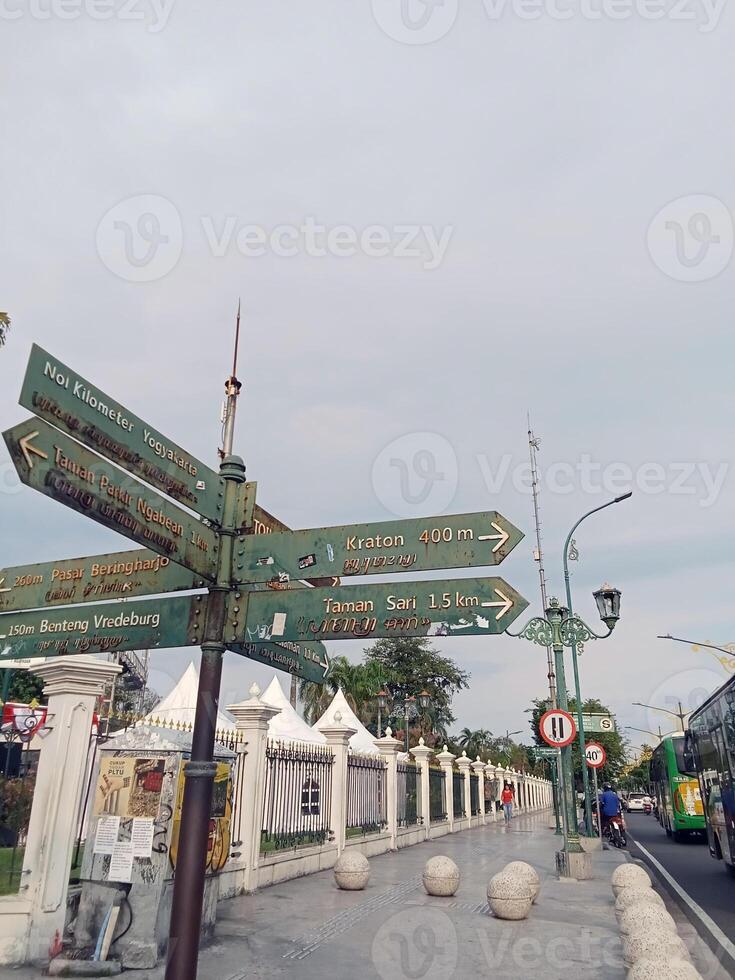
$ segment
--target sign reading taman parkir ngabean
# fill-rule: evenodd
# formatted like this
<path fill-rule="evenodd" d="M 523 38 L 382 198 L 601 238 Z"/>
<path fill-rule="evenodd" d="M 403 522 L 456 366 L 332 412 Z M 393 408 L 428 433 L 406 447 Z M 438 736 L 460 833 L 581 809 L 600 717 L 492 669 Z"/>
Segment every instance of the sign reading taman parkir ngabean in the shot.
<path fill-rule="evenodd" d="M 323 683 L 329 670 L 330 662 L 324 645 L 318 641 L 306 642 L 292 642 L 287 641 L 277 643 L 269 642 L 247 643 L 240 644 L 234 643 L 228 645 L 228 649 L 237 654 L 316 683 Z"/>
<path fill-rule="evenodd" d="M 216 575 L 218 539 L 215 531 L 175 505 L 165 500 L 135 479 L 39 419 L 31 419 L 2 433 L 20 478 L 27 485 L 160 554 L 188 568 L 203 578 L 213 580 Z"/>
<path fill-rule="evenodd" d="M 468 514 L 270 533 L 264 537 L 248 536 L 238 555 L 234 579 L 241 582 L 262 582 L 271 580 L 285 573 L 293 578 L 302 578 L 308 574 L 348 576 L 453 568 L 498 565 L 523 538 L 522 532 L 495 511 Z"/>
<path fill-rule="evenodd" d="M 224 482 L 218 474 L 40 347 L 33 345 L 20 397 L 20 404 L 51 424 L 191 509 L 218 523 L 222 514 Z"/>
<path fill-rule="evenodd" d="M 205 580 L 168 558 L 147 549 L 137 549 L 129 551 L 0 569 L 0 612 L 6 612 L 122 598 L 128 598 L 201 588 L 206 586 Z"/>
<path fill-rule="evenodd" d="M 226 632 L 228 641 L 235 636 L 241 642 L 311 640 L 439 635 L 450 636 L 501 634 L 523 611 L 529 603 L 500 577 L 352 586 L 335 589 L 328 588 L 258 592 L 247 593 L 244 615 L 239 606 L 232 606 Z"/>
<path fill-rule="evenodd" d="M 206 595 L 177 597 L 164 597 L 152 600 L 121 603 L 96 603 L 83 606 L 0 615 L 0 666 L 3 660 L 89 653 L 111 653 L 139 649 L 170 648 L 201 644 L 206 608 Z"/>

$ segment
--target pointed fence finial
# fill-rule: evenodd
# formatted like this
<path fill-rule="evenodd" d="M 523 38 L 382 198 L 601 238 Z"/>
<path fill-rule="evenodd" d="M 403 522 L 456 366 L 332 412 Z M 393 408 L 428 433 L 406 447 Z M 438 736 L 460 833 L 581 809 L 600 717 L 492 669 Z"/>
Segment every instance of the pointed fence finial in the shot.
<path fill-rule="evenodd" d="M 254 682 L 249 689 L 249 693 L 252 698 L 257 699 L 260 697 L 261 692 L 260 688 L 256 682 Z"/>

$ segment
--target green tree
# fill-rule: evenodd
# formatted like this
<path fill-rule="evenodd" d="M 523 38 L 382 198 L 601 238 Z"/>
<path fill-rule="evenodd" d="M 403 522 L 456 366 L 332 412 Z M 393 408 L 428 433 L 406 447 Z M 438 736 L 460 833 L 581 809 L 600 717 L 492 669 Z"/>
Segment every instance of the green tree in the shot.
<path fill-rule="evenodd" d="M 378 664 L 384 669 L 386 677 L 385 687 L 395 705 L 401 705 L 407 697 L 415 697 L 423 690 L 427 690 L 431 700 L 429 714 L 431 724 L 425 723 L 416 727 L 414 731 L 431 731 L 440 739 L 446 739 L 449 727 L 455 720 L 451 707 L 454 694 L 469 686 L 469 674 L 460 668 L 452 659 L 442 656 L 426 637 L 381 639 L 365 650 L 365 664 Z"/>
<path fill-rule="evenodd" d="M 614 732 L 587 734 L 587 740 L 597 742 L 604 747 L 607 758 L 605 765 L 598 772 L 598 781 L 603 782 L 608 781 L 612 783 L 617 782 L 623 774 L 627 760 L 627 743 L 616 728 Z M 530 724 L 535 744 L 539 746 L 546 745 L 539 733 L 539 719 L 549 707 L 548 699 L 536 699 L 528 710 L 532 715 Z M 578 740 L 576 738 L 572 745 L 573 774 L 579 791 L 583 785 L 582 766 Z M 588 713 L 600 713 L 613 715 L 612 711 L 596 698 L 588 698 L 583 703 L 583 712 Z M 576 699 L 569 698 L 569 712 L 576 718 Z"/>
<path fill-rule="evenodd" d="M 305 720 L 310 724 L 314 724 L 328 707 L 335 693 L 341 688 L 349 705 L 361 721 L 371 727 L 377 718 L 377 696 L 382 687 L 389 682 L 390 672 L 381 665 L 376 663 L 355 664 L 343 656 L 332 658 L 329 674 L 324 685 L 302 680 L 299 689 L 299 695 L 303 704 Z"/>
<path fill-rule="evenodd" d="M 6 312 L 0 312 L 0 347 L 4 346 L 6 341 L 8 332 L 10 331 L 11 323 L 11 316 Z"/>
<path fill-rule="evenodd" d="M 43 701 L 43 689 L 44 683 L 37 675 L 25 670 L 16 670 L 10 671 L 8 668 L 7 672 L 12 674 L 9 684 L 7 700 L 27 704 L 35 699 L 39 702 Z M 6 678 L 6 670 L 1 670 L 0 675 L 0 692 L 4 689 Z"/>

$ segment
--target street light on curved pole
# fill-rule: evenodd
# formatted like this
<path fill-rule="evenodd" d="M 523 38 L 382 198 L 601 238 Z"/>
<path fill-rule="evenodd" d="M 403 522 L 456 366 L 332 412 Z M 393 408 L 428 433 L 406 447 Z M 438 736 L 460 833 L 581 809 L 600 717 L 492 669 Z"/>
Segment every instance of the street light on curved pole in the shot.
<path fill-rule="evenodd" d="M 684 712 L 682 707 L 681 700 L 678 703 L 679 708 L 678 712 L 668 709 L 639 702 L 633 702 L 633 706 L 638 706 L 668 714 L 678 719 L 683 733 L 686 729 L 685 719 L 690 712 Z"/>
<path fill-rule="evenodd" d="M 573 610 L 568 562 L 568 555 L 572 536 L 581 523 L 590 516 L 608 507 L 628 499 L 632 496 L 632 490 L 589 511 L 580 517 L 570 530 L 565 542 L 563 552 L 563 566 L 567 608 L 570 616 L 573 616 Z M 583 720 L 583 708 L 579 675 L 577 643 L 574 638 L 571 646 L 577 713 L 577 722 L 580 759 L 585 760 L 585 736 Z M 590 790 L 589 776 L 586 765 L 582 764 L 583 783 L 585 802 L 585 817 L 588 836 L 593 836 L 593 823 Z"/>
<path fill-rule="evenodd" d="M 675 637 L 670 634 L 656 636 L 660 639 L 666 639 L 687 644 L 693 647 L 701 647 L 711 651 L 718 651 L 727 655 L 727 657 L 719 657 L 714 653 L 712 654 L 725 669 L 735 673 L 735 651 L 734 649 L 714 644 Z"/>

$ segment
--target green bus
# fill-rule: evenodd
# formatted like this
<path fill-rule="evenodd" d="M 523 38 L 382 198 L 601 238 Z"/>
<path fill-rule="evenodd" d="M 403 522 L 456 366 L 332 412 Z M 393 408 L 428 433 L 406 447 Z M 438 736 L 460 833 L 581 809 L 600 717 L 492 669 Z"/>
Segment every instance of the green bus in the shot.
<path fill-rule="evenodd" d="M 705 819 L 699 784 L 695 773 L 687 770 L 684 757 L 685 743 L 685 734 L 681 732 L 665 736 L 653 752 L 650 765 L 650 774 L 653 795 L 656 801 L 658 821 L 669 836 L 679 843 L 694 833 L 703 834 L 706 828 Z"/>

